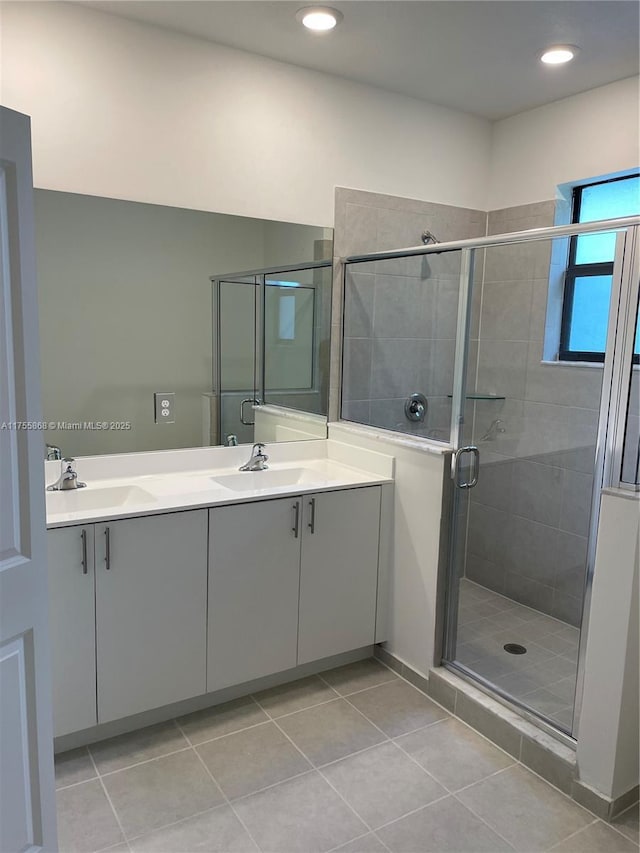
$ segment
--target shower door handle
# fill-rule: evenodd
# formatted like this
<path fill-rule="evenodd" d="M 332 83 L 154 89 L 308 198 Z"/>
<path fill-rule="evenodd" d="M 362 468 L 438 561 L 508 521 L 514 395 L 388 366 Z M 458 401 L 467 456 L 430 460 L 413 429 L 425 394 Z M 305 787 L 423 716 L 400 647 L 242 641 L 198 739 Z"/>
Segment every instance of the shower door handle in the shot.
<path fill-rule="evenodd" d="M 454 453 L 452 463 L 452 476 L 455 486 L 462 489 L 471 489 L 477 485 L 479 476 L 480 458 L 480 453 L 478 448 L 474 446 L 466 446 L 459 449 Z M 470 470 L 470 478 L 466 481 L 460 482 L 458 476 L 461 458 L 465 454 L 470 454 L 472 458 L 472 462 Z"/>
<path fill-rule="evenodd" d="M 243 425 L 248 426 L 255 425 L 255 421 L 246 421 L 244 418 L 244 407 L 247 403 L 251 403 L 255 406 L 260 405 L 259 400 L 252 398 L 246 398 L 241 401 L 240 406 L 240 421 Z"/>

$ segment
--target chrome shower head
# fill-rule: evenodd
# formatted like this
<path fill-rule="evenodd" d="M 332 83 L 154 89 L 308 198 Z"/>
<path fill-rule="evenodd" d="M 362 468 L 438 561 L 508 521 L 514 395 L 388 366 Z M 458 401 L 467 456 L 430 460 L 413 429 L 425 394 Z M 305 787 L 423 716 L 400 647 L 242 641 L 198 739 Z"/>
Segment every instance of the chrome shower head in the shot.
<path fill-rule="evenodd" d="M 436 244 L 440 242 L 431 231 L 427 230 L 422 232 L 421 237 L 423 244 L 427 245 L 432 244 Z"/>

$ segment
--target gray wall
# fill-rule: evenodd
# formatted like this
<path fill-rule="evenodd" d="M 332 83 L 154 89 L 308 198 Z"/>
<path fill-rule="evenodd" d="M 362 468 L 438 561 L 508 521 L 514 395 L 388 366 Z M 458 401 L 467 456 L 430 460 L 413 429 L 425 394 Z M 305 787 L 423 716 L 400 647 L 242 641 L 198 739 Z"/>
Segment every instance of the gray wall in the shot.
<path fill-rule="evenodd" d="M 348 266 L 345 284 L 342 418 L 361 423 L 447 441 L 449 437 L 453 372 L 460 265 L 459 253 L 447 255 L 405 259 Z M 345 255 L 419 245 L 424 229 L 432 230 L 441 241 L 481 236 L 486 232 L 486 214 L 481 211 L 341 189 L 337 193 L 337 224 L 342 219 L 342 227 L 336 226 L 336 254 Z M 424 393 L 430 403 L 424 423 L 408 421 L 404 412 L 405 400 L 414 392 Z"/>
<path fill-rule="evenodd" d="M 46 442 L 59 445 L 66 455 L 83 455 L 196 446 L 203 443 L 201 395 L 212 390 L 211 274 L 261 267 L 277 253 L 282 264 L 312 259 L 315 240 L 325 237 L 325 229 L 196 211 L 36 189 L 35 202 L 44 419 L 48 421 L 132 421 L 131 431 L 47 431 Z M 153 392 L 176 391 L 176 424 L 158 426 L 153 421 Z"/>
<path fill-rule="evenodd" d="M 466 577 L 519 601 L 577 626 L 581 617 L 590 506 L 602 372 L 602 367 L 542 364 L 552 254 L 550 241 L 510 247 L 497 247 L 486 251 L 482 288 L 476 289 L 472 325 L 470 390 L 505 395 L 505 401 L 481 401 L 469 404 L 470 439 L 479 445 L 482 462 L 479 486 L 470 492 Z M 553 225 L 555 205 L 552 201 L 489 213 L 489 234 Z M 500 419 L 502 431 L 482 441 L 493 420 Z"/>
<path fill-rule="evenodd" d="M 602 367 L 543 363 L 559 330 L 562 274 L 566 257 L 565 241 L 489 249 L 477 256 L 467 391 L 502 396 L 506 399 L 467 402 L 465 442 L 479 444 L 482 460 L 479 486 L 469 493 L 469 505 L 462 520 L 466 538 L 466 563 L 461 568 L 468 578 L 519 601 L 577 626 L 581 618 Z M 452 259 L 432 257 L 348 266 L 345 284 L 342 418 L 447 441 L 450 418 L 450 406 L 457 297 L 456 271 Z M 336 256 L 416 245 L 425 227 L 444 240 L 483 234 L 485 213 L 338 189 L 336 211 Z M 551 201 L 488 213 L 486 233 L 501 233 L 554 225 L 556 202 Z M 424 391 L 431 405 L 425 424 L 413 424 L 404 418 L 403 401 L 413 391 Z M 634 372 L 626 472 L 632 473 L 638 418 L 638 371 Z M 339 266 L 334 280 L 334 321 L 343 302 Z M 497 418 L 502 430 L 483 438 Z M 334 345 L 334 376 L 340 352 Z"/>

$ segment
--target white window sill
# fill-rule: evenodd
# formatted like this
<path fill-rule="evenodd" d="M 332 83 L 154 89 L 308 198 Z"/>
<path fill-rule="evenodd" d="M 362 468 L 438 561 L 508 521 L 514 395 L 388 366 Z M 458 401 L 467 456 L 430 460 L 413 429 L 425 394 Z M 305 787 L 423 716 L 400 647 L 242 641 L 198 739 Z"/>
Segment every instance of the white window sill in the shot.
<path fill-rule="evenodd" d="M 602 362 L 571 361 L 557 360 L 543 360 L 540 362 L 542 366 L 563 366 L 583 368 L 590 368 L 603 369 L 604 365 Z"/>
<path fill-rule="evenodd" d="M 550 367 L 569 367 L 598 369 L 601 370 L 604 368 L 604 363 L 600 362 L 572 361 L 548 360 L 543 360 L 540 361 L 541 366 Z M 636 372 L 640 370 L 640 365 L 634 364 L 631 369 Z"/>

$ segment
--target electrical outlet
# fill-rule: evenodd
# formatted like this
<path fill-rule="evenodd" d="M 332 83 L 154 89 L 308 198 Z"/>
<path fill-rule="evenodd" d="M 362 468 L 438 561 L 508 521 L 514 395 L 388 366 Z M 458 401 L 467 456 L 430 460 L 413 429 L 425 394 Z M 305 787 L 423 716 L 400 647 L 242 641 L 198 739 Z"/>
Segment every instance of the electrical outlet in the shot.
<path fill-rule="evenodd" d="M 166 424 L 175 423 L 175 392 L 155 392 L 154 398 L 155 424 Z"/>

